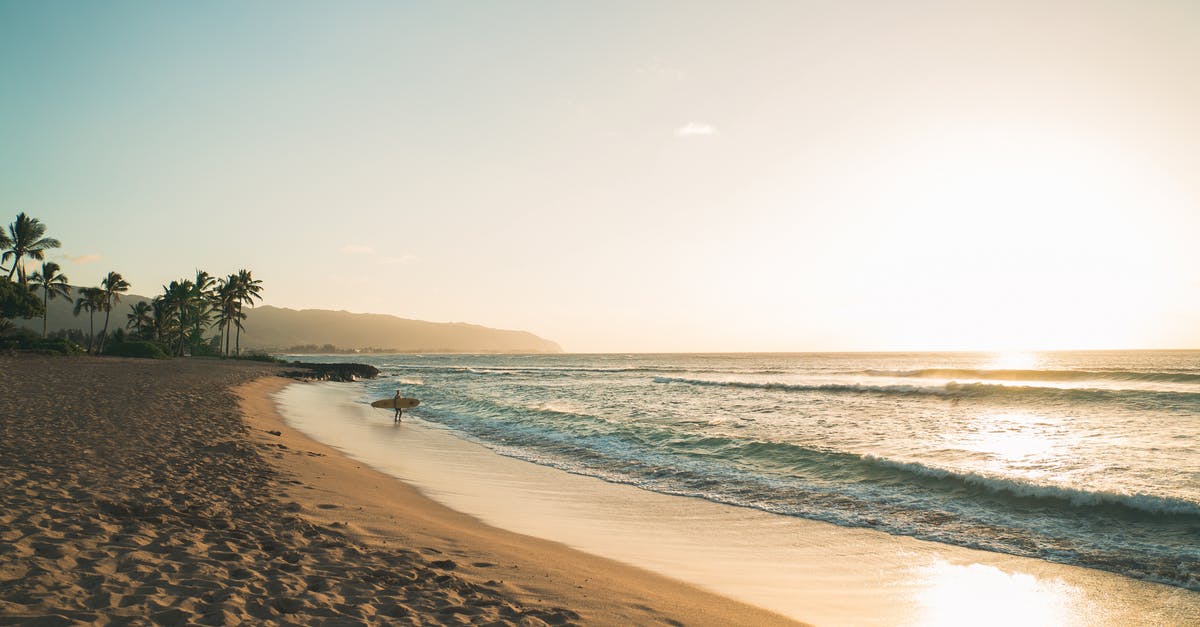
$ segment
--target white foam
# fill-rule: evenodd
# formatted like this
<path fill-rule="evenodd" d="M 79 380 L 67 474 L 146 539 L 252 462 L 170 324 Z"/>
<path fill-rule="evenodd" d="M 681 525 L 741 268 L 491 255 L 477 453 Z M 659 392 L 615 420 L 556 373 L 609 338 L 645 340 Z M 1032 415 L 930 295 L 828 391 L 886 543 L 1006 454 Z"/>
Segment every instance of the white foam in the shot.
<path fill-rule="evenodd" d="M 668 496 L 503 457 L 415 417 L 396 427 L 387 416 L 356 403 L 362 392 L 361 385 L 325 383 L 291 385 L 276 397 L 288 423 L 370 465 L 413 484 L 433 499 L 502 528 L 548 539 L 675 577 L 800 619 L 822 624 L 926 624 L 935 617 L 970 623 L 979 617 L 975 607 L 961 604 L 964 577 L 975 564 L 1006 574 L 970 590 L 998 606 L 1025 601 L 1032 593 L 1054 612 L 1040 616 L 1048 624 L 1194 623 L 1200 620 L 1200 593 L 1142 582 L 1103 572 L 951 546 L 717 504 L 700 499 Z M 1019 589 L 1003 585 L 1005 581 L 1020 582 Z M 955 595 L 942 595 L 954 585 Z"/>

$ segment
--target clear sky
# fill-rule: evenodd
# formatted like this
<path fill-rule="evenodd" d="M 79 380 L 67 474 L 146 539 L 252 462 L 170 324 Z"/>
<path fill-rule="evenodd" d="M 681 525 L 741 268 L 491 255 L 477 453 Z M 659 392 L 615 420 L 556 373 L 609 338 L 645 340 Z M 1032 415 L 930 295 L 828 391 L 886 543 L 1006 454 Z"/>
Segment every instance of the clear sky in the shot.
<path fill-rule="evenodd" d="M 265 282 L 265 303 L 286 307 L 342 309 L 530 330 L 575 351 L 740 351 L 1200 347 L 1200 3 L 1190 1 L 802 2 L 16 2 L 0 0 L 0 221 L 24 211 L 42 219 L 65 246 L 55 256 L 75 284 L 96 284 L 109 269 L 121 272 L 144 295 L 200 267 L 220 276 L 247 267 Z"/>

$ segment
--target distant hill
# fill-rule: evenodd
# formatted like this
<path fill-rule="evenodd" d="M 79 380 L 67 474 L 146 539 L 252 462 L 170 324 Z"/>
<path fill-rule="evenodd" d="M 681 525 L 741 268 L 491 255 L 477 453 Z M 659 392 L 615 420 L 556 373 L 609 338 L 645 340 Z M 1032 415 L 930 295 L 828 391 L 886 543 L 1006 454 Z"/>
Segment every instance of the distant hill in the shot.
<path fill-rule="evenodd" d="M 64 329 L 77 329 L 86 333 L 88 329 L 88 315 L 85 311 L 77 317 L 72 314 L 74 299 L 78 297 L 79 286 L 72 286 L 72 296 L 68 299 L 60 297 L 50 301 L 47 325 L 49 332 Z M 109 330 L 125 327 L 126 315 L 129 311 L 130 305 L 140 301 L 150 302 L 151 298 L 125 293 L 110 314 Z M 35 330 L 40 333 L 42 329 L 42 318 L 30 319 L 32 320 L 13 320 L 14 324 Z M 95 332 L 100 333 L 104 320 L 104 313 L 98 311 L 95 315 Z M 39 299 L 42 292 L 38 291 Z"/>
<path fill-rule="evenodd" d="M 558 353 L 563 350 L 555 343 L 524 331 L 501 330 L 463 323 L 434 323 L 381 314 L 367 314 L 325 310 L 296 310 L 265 305 L 246 310 L 247 317 L 241 339 L 243 349 L 282 351 L 301 345 L 320 346 L 331 345 L 339 350 L 370 349 L 408 352 Z M 50 331 L 69 328 L 87 331 L 88 314 L 72 315 L 73 300 L 60 298 L 50 302 L 48 325 Z M 130 304 L 151 299 L 128 293 L 112 311 L 108 329 L 124 327 Z M 42 320 L 14 320 L 19 325 L 41 332 Z M 103 313 L 97 313 L 95 322 L 97 334 L 103 325 Z M 216 335 L 215 329 L 207 335 Z"/>
<path fill-rule="evenodd" d="M 434 323 L 381 314 L 366 314 L 325 310 L 297 310 L 260 305 L 249 312 L 242 338 L 243 347 L 278 350 L 305 344 L 330 345 L 340 348 L 369 348 L 395 350 L 399 352 L 494 352 L 517 353 L 557 353 L 563 350 L 555 343 L 524 331 L 500 330 L 463 323 Z"/>

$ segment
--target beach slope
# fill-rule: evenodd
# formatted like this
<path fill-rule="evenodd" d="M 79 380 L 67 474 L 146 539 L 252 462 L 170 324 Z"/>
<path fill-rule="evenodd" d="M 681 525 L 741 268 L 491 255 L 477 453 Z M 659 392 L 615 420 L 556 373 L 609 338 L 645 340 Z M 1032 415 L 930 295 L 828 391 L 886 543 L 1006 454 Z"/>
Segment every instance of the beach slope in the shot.
<path fill-rule="evenodd" d="M 574 551 L 560 545 L 493 529 L 425 499 L 406 485 L 371 470 L 285 427 L 268 395 L 289 382 L 275 365 L 196 360 L 155 361 L 83 358 L 4 357 L 0 359 L 0 623 L 68 624 L 79 621 L 106 624 L 144 616 L 162 624 L 479 623 L 520 624 L 616 623 L 665 624 L 767 624 L 787 622 L 783 618 L 638 569 Z"/>

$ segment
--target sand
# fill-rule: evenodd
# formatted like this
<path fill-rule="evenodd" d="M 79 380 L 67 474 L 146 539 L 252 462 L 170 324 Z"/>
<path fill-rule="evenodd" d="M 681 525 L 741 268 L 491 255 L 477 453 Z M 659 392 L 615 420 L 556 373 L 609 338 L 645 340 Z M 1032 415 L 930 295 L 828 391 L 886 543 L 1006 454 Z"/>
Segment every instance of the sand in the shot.
<path fill-rule="evenodd" d="M 269 394 L 290 382 L 276 365 L 181 359 L 158 361 L 99 358 L 0 357 L 0 624 L 476 624 L 783 624 L 787 619 L 636 568 L 576 551 L 558 544 L 495 529 L 430 501 L 402 482 L 376 472 L 286 427 L 275 412 Z"/>

